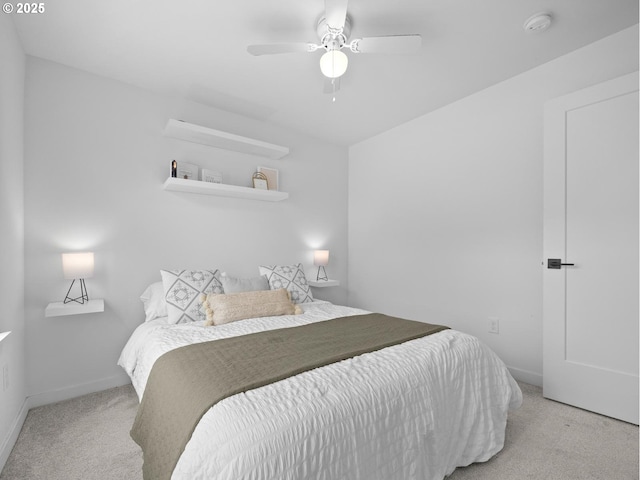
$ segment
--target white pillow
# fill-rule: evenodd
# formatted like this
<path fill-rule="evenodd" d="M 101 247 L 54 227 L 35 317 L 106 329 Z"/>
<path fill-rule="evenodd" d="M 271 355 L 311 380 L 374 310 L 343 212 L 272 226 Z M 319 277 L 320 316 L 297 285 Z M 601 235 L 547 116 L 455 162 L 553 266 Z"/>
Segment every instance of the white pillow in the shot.
<path fill-rule="evenodd" d="M 167 306 L 162 282 L 155 282 L 148 286 L 140 296 L 140 300 L 143 302 L 145 314 L 145 322 L 161 317 L 165 317 L 168 315 L 167 310 Z"/>
<path fill-rule="evenodd" d="M 174 324 L 206 320 L 206 314 L 201 298 L 203 294 L 216 293 L 223 294 L 223 288 L 219 278 L 219 270 L 161 270 L 162 280 L 165 298 L 167 305 L 169 323 Z"/>
<path fill-rule="evenodd" d="M 310 302 L 314 301 L 311 290 L 307 282 L 302 264 L 300 263 L 296 265 L 274 266 L 259 266 L 259 273 L 266 276 L 269 282 L 270 288 L 273 290 L 284 288 L 289 291 L 292 301 L 296 304 Z"/>
<path fill-rule="evenodd" d="M 242 292 L 270 290 L 269 283 L 265 275 L 261 275 L 256 277 L 244 278 L 238 278 L 230 276 L 223 272 L 220 278 L 225 294 Z"/>

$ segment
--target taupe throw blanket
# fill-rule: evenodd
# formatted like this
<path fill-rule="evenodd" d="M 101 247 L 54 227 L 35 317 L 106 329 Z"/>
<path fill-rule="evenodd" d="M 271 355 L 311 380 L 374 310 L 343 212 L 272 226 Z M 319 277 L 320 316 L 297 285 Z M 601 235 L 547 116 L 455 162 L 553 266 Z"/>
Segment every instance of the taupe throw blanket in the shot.
<path fill-rule="evenodd" d="M 199 421 L 209 408 L 226 397 L 275 382 L 308 370 L 438 332 L 448 327 L 401 319 L 380 314 L 367 314 L 339 318 L 296 327 L 273 330 L 190 345 L 167 352 L 156 361 L 149 376 L 131 433 L 132 438 L 141 446 L 144 454 L 143 475 L 145 480 L 162 480 L 170 478 L 179 458 Z"/>

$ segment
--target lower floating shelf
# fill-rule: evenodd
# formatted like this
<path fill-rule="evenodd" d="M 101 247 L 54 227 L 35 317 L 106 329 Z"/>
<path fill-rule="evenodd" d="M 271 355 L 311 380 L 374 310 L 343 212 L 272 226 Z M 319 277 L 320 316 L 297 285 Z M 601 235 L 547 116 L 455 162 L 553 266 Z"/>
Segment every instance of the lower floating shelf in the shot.
<path fill-rule="evenodd" d="M 334 280 L 328 279 L 330 280 L 307 280 L 307 282 L 310 286 L 315 287 L 330 287 L 339 286 L 340 282 L 338 280 Z"/>
<path fill-rule="evenodd" d="M 66 304 L 62 302 L 49 303 L 45 310 L 45 317 L 50 317 L 83 314 L 104 312 L 104 299 L 96 299 L 94 300 L 90 300 L 83 304 L 72 302 Z"/>
<path fill-rule="evenodd" d="M 258 200 L 265 201 L 278 201 L 287 200 L 289 193 L 272 190 L 263 190 L 247 187 L 224 184 L 220 184 L 194 180 L 170 177 L 164 183 L 163 190 L 191 193 L 220 196 Z"/>

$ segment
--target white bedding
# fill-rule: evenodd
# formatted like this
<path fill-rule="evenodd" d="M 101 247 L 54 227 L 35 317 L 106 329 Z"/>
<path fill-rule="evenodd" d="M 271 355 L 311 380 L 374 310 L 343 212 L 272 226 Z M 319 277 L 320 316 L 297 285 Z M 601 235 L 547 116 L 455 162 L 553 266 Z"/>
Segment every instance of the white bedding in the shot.
<path fill-rule="evenodd" d="M 521 391 L 501 360 L 476 338 L 453 330 L 447 330 L 432 335 L 316 369 L 279 382 L 227 398 L 214 406 L 202 417 L 175 469 L 172 478 L 178 480 L 265 480 L 269 479 L 374 480 L 442 479 L 457 467 L 487 460 L 503 448 L 507 411 L 521 406 Z M 169 325 L 165 318 L 146 322 L 134 330 L 117 363 L 127 371 L 140 399 L 155 359 L 168 351 L 184 345 L 271 329 L 282 328 L 367 312 L 324 302 L 304 303 L 305 314 L 244 320 L 215 327 L 203 327 L 201 323 Z"/>

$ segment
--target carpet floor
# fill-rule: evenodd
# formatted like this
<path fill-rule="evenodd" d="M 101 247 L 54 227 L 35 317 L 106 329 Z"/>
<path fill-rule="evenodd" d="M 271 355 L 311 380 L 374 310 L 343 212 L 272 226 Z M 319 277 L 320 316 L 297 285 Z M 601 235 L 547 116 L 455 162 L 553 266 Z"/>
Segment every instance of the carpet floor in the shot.
<path fill-rule="evenodd" d="M 542 398 L 540 388 L 520 383 L 524 396 L 523 406 L 509 416 L 504 449 L 488 462 L 457 469 L 447 480 L 639 480 L 639 454 L 638 427 Z M 142 453 L 128 435 L 139 403 L 131 384 L 30 410 L 15 446 L 0 476 L 0 480 L 141 480 Z"/>

